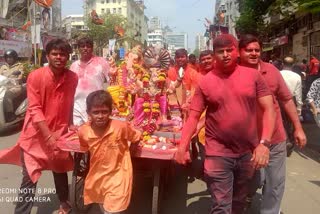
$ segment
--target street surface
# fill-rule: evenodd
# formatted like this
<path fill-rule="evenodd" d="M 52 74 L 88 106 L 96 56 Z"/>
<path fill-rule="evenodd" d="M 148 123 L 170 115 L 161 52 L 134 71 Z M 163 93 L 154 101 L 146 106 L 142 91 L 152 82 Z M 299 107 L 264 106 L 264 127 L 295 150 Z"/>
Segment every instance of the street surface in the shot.
<path fill-rule="evenodd" d="M 320 141 L 320 130 L 313 124 L 304 124 L 308 139 L 309 147 L 301 151 L 296 150 L 289 159 L 287 157 L 287 174 L 286 189 L 281 208 L 281 211 L 285 214 L 316 214 L 320 212 Z M 161 205 L 162 209 L 161 214 L 203 214 L 208 213 L 210 206 L 210 197 L 207 192 L 205 183 L 197 179 L 191 183 L 188 181 L 185 170 L 178 168 L 174 180 L 167 184 L 165 198 Z M 20 167 L 9 165 L 0 165 L 0 203 L 1 213 L 13 213 L 15 205 L 14 203 L 15 197 L 22 178 Z M 151 205 L 152 183 L 151 178 L 145 175 L 138 174 L 134 177 L 135 181 L 133 192 L 132 202 L 128 214 L 151 214 Z M 38 184 L 39 193 L 37 198 L 39 201 L 35 203 L 31 214 L 46 214 L 57 213 L 58 203 L 57 196 L 53 194 L 55 190 L 51 172 L 44 172 Z M 14 145 L 20 133 L 11 132 L 5 136 L 0 136 L 0 150 Z M 259 199 L 261 195 L 258 193 L 248 214 L 254 214 L 258 213 Z M 94 214 L 99 214 L 99 208 L 95 206 L 88 212 Z M 71 184 L 71 173 L 69 173 L 69 180 Z"/>

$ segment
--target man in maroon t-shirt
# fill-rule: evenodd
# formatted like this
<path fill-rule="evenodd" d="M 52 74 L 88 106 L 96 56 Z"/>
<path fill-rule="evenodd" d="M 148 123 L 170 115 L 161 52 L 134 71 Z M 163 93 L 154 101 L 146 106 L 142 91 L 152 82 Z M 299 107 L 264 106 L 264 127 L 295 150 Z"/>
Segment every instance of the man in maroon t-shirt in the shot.
<path fill-rule="evenodd" d="M 256 69 L 261 73 L 267 84 L 275 97 L 274 106 L 276 113 L 276 122 L 273 134 L 272 134 L 270 150 L 270 159 L 267 167 L 263 169 L 266 173 L 260 173 L 266 176 L 262 178 L 265 182 L 263 189 L 263 194 L 260 211 L 261 214 L 279 213 L 281 201 L 283 196 L 285 185 L 285 176 L 286 170 L 285 166 L 286 156 L 286 134 L 283 126 L 279 104 L 281 104 L 285 112 L 291 121 L 295 129 L 294 134 L 295 142 L 301 149 L 306 143 L 306 137 L 302 128 L 292 96 L 283 79 L 279 70 L 271 64 L 262 62 L 260 58 L 261 52 L 261 48 L 260 41 L 255 37 L 251 35 L 243 35 L 239 41 L 240 61 L 240 65 Z M 258 111 L 258 127 L 261 127 L 260 120 L 261 115 Z M 260 128 L 259 135 L 264 135 Z M 261 179 L 260 176 L 256 176 L 257 179 Z M 252 182 L 256 184 L 261 182 Z M 259 171 L 257 171 L 257 175 L 259 175 Z"/>
<path fill-rule="evenodd" d="M 267 165 L 269 157 L 268 143 L 270 140 L 274 127 L 275 115 L 271 93 L 262 77 L 260 73 L 253 69 L 247 68 L 237 65 L 237 60 L 239 53 L 237 47 L 238 43 L 232 35 L 225 34 L 219 36 L 213 41 L 214 51 L 214 56 L 216 61 L 215 68 L 204 76 L 200 81 L 199 85 L 196 90 L 190 108 L 190 114 L 186 123 L 183 128 L 181 142 L 175 157 L 176 161 L 181 164 L 186 164 L 190 159 L 188 150 L 191 138 L 196 129 L 197 124 L 202 113 L 206 108 L 206 122 L 205 126 L 206 136 L 204 174 L 207 185 L 211 195 L 213 204 L 211 213 L 215 213 L 219 211 L 222 213 L 243 213 L 246 204 L 245 199 L 247 196 L 249 188 L 249 184 L 254 174 L 255 169 L 263 167 Z M 258 104 L 263 110 L 263 115 L 262 119 L 263 131 L 262 137 L 258 139 L 256 121 L 256 111 Z"/>

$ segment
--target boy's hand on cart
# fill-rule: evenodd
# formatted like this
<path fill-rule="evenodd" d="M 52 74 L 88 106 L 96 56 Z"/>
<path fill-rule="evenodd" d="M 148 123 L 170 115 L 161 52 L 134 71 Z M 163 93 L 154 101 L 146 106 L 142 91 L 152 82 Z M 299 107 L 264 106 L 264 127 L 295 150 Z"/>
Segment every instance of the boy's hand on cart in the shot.
<path fill-rule="evenodd" d="M 179 147 L 176 153 L 175 154 L 174 158 L 177 163 L 179 164 L 186 165 L 186 164 L 191 162 L 190 154 L 188 150 L 187 152 L 184 148 Z"/>

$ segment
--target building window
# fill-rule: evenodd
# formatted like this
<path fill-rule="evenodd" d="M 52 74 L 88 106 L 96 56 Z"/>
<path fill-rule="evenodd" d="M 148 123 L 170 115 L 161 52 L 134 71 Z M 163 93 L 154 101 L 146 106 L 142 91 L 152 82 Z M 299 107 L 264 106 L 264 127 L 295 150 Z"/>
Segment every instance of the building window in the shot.
<path fill-rule="evenodd" d="M 116 8 L 113 8 L 113 14 L 117 13 L 116 12 Z"/>
<path fill-rule="evenodd" d="M 113 0 L 113 3 L 116 3 L 116 0 Z"/>
<path fill-rule="evenodd" d="M 106 3 L 109 3 L 109 0 L 106 0 Z"/>
<path fill-rule="evenodd" d="M 101 0 L 101 4 L 104 4 L 106 2 L 103 0 Z"/>
<path fill-rule="evenodd" d="M 106 11 L 107 14 L 110 14 L 110 8 L 107 8 Z"/>
<path fill-rule="evenodd" d="M 121 14 L 122 12 L 122 8 L 118 8 L 118 13 Z"/>
<path fill-rule="evenodd" d="M 105 10 L 106 9 L 101 9 L 101 14 L 104 14 Z"/>
<path fill-rule="evenodd" d="M 121 4 L 121 0 L 118 0 L 118 3 Z"/>

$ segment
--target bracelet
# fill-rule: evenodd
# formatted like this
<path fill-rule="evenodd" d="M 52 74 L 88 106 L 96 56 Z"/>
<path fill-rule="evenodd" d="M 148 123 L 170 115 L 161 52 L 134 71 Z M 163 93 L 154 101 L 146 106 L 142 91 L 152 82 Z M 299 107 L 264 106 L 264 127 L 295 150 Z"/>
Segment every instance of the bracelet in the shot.
<path fill-rule="evenodd" d="M 52 134 L 48 135 L 45 139 L 45 143 L 46 142 L 52 137 Z"/>

